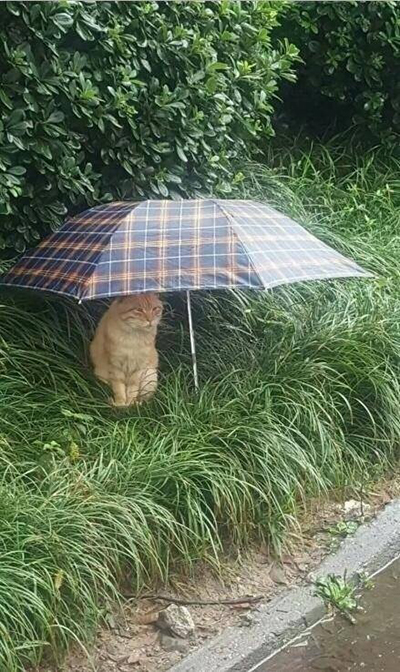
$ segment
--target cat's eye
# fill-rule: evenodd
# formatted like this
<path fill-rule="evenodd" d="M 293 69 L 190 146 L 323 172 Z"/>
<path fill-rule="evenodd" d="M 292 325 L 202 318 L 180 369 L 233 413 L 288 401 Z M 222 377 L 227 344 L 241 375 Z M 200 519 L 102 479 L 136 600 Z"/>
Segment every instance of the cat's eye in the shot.
<path fill-rule="evenodd" d="M 153 307 L 153 312 L 158 315 L 161 313 L 161 308 L 159 307 L 155 307 L 154 309 Z"/>

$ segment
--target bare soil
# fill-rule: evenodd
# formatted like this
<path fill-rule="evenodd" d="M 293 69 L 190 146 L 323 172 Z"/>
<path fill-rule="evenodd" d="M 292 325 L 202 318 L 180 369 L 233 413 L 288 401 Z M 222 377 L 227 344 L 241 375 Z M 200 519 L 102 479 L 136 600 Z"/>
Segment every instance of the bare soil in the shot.
<path fill-rule="evenodd" d="M 153 598 L 127 600 L 121 611 L 111 615 L 108 626 L 100 630 L 88 657 L 81 649 L 75 648 L 61 667 L 42 667 L 40 672 L 139 672 L 165 672 L 190 652 L 231 625 L 250 627 L 260 605 L 267 602 L 291 585 L 305 581 L 331 550 L 340 544 L 340 529 L 337 524 L 345 518 L 343 502 L 314 502 L 309 504 L 297 532 L 293 532 L 287 551 L 278 561 L 271 558 L 266 547 L 257 548 L 245 555 L 224 561 L 221 575 L 217 576 L 209 567 L 197 566 L 192 577 L 183 579 L 176 577 L 167 587 L 157 590 L 157 594 L 170 596 L 172 604 L 175 598 L 191 601 L 243 599 L 241 604 L 187 605 L 197 627 L 194 634 L 188 641 L 163 636 L 155 622 L 160 611 L 167 606 L 168 602 Z M 372 517 L 400 491 L 399 481 L 379 484 L 365 500 L 368 513 L 364 518 Z M 249 596 L 262 596 L 261 601 L 253 602 L 247 600 Z"/>

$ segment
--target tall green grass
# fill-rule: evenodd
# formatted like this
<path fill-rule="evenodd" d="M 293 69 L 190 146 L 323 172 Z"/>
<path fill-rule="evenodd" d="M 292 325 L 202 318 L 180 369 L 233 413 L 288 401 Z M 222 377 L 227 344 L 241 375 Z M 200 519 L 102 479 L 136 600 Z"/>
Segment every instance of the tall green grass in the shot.
<path fill-rule="evenodd" d="M 1 293 L 0 321 L 0 669 L 13 672 L 38 663 L 44 655 L 60 656 L 71 641 L 85 642 L 110 602 L 117 600 L 121 586 L 135 591 L 157 580 L 167 580 L 172 568 L 186 571 L 200 558 L 217 565 L 225 549 L 263 538 L 278 552 L 307 498 L 364 482 L 396 466 L 400 439 L 399 392 L 400 369 L 399 232 L 400 181 L 396 157 L 381 157 L 379 150 L 363 157 L 334 145 L 275 151 L 270 168 L 249 165 L 236 195 L 271 200 L 287 212 L 300 218 L 315 232 L 378 274 L 377 280 L 313 283 L 282 288 L 269 292 L 194 296 L 201 391 L 197 397 L 193 391 L 187 330 L 181 297 L 171 297 L 160 339 L 163 372 L 156 400 L 136 410 L 117 412 L 107 405 L 107 392 L 94 381 L 87 360 L 87 344 L 102 306 L 86 306 L 29 295 Z"/>

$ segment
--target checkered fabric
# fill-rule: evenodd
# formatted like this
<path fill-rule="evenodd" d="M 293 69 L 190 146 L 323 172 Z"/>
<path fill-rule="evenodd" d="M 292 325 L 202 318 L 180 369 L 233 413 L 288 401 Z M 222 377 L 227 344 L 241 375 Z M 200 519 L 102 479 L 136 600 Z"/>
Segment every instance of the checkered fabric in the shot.
<path fill-rule="evenodd" d="M 370 275 L 356 264 L 324 244 L 288 217 L 264 204 L 252 201 L 207 199 L 203 200 L 117 202 L 93 208 L 67 221 L 61 229 L 40 243 L 38 247 L 24 255 L 1 279 L 1 284 L 49 291 L 75 297 L 80 300 L 95 299 L 149 291 L 161 292 L 199 289 L 248 288 L 264 289 L 296 281 Z"/>

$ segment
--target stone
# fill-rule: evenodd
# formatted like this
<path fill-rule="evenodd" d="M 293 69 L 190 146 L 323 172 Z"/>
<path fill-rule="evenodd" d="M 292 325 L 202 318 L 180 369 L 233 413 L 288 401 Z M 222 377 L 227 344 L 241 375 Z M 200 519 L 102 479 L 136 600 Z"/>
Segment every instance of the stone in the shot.
<path fill-rule="evenodd" d="M 184 639 L 177 637 L 173 637 L 168 635 L 164 633 L 161 633 L 160 638 L 160 644 L 165 651 L 170 652 L 174 652 L 176 651 L 184 654 L 188 652 L 190 646 L 188 641 Z"/>
<path fill-rule="evenodd" d="M 142 661 L 142 656 L 140 652 L 138 651 L 133 651 L 128 657 L 126 662 L 130 665 L 140 664 Z"/>
<path fill-rule="evenodd" d="M 369 514 L 371 510 L 371 506 L 369 504 L 356 500 L 352 499 L 344 502 L 344 514 L 346 521 L 355 518 L 359 518 Z"/>
<path fill-rule="evenodd" d="M 247 613 L 241 615 L 239 623 L 239 627 L 249 627 L 253 625 L 255 620 L 254 617 L 255 616 L 251 613 Z"/>
<path fill-rule="evenodd" d="M 283 567 L 281 567 L 275 564 L 273 564 L 270 570 L 269 575 L 272 581 L 277 584 L 283 585 L 287 585 L 288 583 Z"/>
<path fill-rule="evenodd" d="M 195 629 L 195 625 L 190 612 L 187 607 L 174 604 L 170 604 L 168 607 L 160 612 L 157 621 L 157 626 L 162 630 L 173 634 L 184 639 L 194 633 Z"/>

